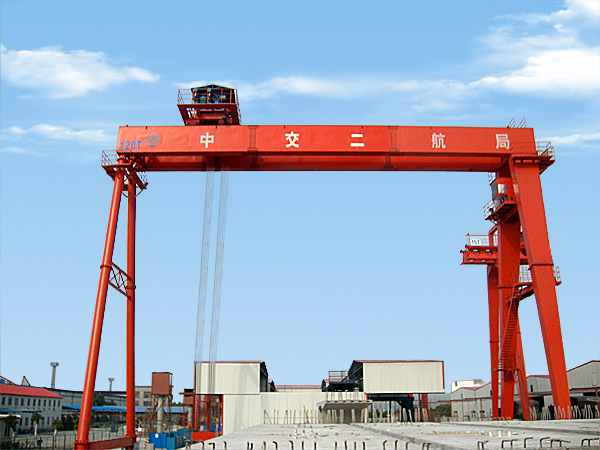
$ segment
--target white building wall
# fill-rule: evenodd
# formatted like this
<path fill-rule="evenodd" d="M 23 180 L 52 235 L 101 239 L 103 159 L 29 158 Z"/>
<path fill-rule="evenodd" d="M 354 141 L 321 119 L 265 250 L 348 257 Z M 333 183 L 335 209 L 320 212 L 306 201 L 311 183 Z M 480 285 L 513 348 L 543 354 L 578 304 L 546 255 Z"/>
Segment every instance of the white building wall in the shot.
<path fill-rule="evenodd" d="M 600 387 L 600 361 L 591 361 L 578 367 L 574 368 L 567 372 L 569 385 L 570 389 L 595 388 Z"/>
<path fill-rule="evenodd" d="M 363 363 L 363 390 L 367 393 L 444 393 L 444 384 L 443 363 L 440 361 L 416 361 L 414 362 L 376 362 L 372 363 L 368 362 Z"/>
<path fill-rule="evenodd" d="M 475 379 L 471 380 L 464 380 L 452 381 L 451 384 L 451 392 L 452 392 L 462 387 L 475 387 L 480 386 L 484 384 L 483 380 L 479 379 Z"/>
<path fill-rule="evenodd" d="M 549 377 L 544 377 L 532 375 L 527 377 L 528 391 L 530 395 L 538 393 L 543 393 L 551 391 L 550 381 Z M 515 385 L 515 395 L 519 394 L 518 393 L 518 384 Z"/>
<path fill-rule="evenodd" d="M 285 392 L 261 393 L 261 408 L 263 416 L 267 419 L 267 423 L 280 424 L 303 423 L 307 421 L 314 424 L 318 416 L 318 403 L 327 400 L 327 393 L 318 391 L 316 392 Z"/>
<path fill-rule="evenodd" d="M 223 395 L 223 433 L 227 434 L 260 424 L 262 423 L 261 398 L 261 394 L 249 394 L 245 395 Z"/>
<path fill-rule="evenodd" d="M 492 403 L 490 393 L 490 384 L 488 383 L 476 389 L 463 387 L 456 390 L 450 394 L 452 414 L 453 419 L 463 421 L 487 419 L 491 419 L 492 415 Z"/>
<path fill-rule="evenodd" d="M 37 426 L 41 430 L 51 429 L 53 420 L 61 420 L 62 408 L 62 398 L 7 394 L 0 394 L 0 407 L 12 414 L 20 416 L 20 419 L 17 425 L 18 430 L 22 431 L 28 430 L 34 426 L 30 419 L 34 413 L 39 414 L 41 418 Z"/>
<path fill-rule="evenodd" d="M 260 391 L 260 363 L 219 362 L 215 364 L 215 394 L 258 394 Z M 203 362 L 201 366 L 201 382 L 200 389 L 196 388 L 196 392 L 208 393 L 209 371 L 209 363 Z"/>
<path fill-rule="evenodd" d="M 365 400 L 367 396 L 361 392 L 338 392 L 332 393 L 317 391 L 305 391 L 301 392 L 274 392 L 255 394 L 223 395 L 223 433 L 227 434 L 253 426 L 265 423 L 269 424 L 292 424 L 305 423 L 307 419 L 311 423 L 318 423 L 319 412 L 318 414 L 319 403 L 326 401 Z"/>

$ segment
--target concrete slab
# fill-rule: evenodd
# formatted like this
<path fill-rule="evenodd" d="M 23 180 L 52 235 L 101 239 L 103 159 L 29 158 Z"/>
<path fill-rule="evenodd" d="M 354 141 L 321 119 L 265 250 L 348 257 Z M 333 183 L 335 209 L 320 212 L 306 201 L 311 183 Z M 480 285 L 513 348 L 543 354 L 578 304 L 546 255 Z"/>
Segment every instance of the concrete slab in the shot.
<path fill-rule="evenodd" d="M 492 449 L 521 449 L 560 448 L 579 449 L 600 448 L 600 419 L 590 420 L 518 422 L 477 422 L 393 424 L 309 425 L 260 425 L 197 444 L 192 445 L 193 449 L 240 450 L 359 450 L 425 449 L 462 450 L 483 448 L 487 450 Z M 581 447 L 582 439 L 595 439 L 590 446 Z"/>

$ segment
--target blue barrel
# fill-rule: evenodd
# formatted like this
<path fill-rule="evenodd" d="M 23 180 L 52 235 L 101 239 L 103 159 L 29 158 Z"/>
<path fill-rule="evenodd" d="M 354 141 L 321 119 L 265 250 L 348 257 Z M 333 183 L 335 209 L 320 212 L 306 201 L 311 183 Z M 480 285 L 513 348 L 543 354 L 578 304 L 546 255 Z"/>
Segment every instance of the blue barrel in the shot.
<path fill-rule="evenodd" d="M 175 437 L 167 437 L 166 440 L 166 449 L 169 450 L 175 450 Z"/>
<path fill-rule="evenodd" d="M 155 449 L 166 449 L 167 447 L 167 434 L 165 433 L 151 433 L 149 436 L 149 442 L 150 444 L 154 444 Z"/>

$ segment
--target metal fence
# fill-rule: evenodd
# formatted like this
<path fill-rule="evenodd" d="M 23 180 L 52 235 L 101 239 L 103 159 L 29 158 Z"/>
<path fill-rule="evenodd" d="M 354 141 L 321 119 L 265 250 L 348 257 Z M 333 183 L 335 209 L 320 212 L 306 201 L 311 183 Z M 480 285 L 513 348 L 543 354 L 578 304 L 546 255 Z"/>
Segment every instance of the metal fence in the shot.
<path fill-rule="evenodd" d="M 64 450 L 73 449 L 76 438 L 77 431 L 58 431 L 54 433 L 43 433 L 36 435 L 29 434 L 25 435 L 16 434 L 8 438 L 3 438 L 1 448 L 9 450 L 38 449 Z M 89 441 L 96 441 L 116 438 L 125 436 L 124 427 L 113 427 L 111 428 L 99 428 L 91 429 L 89 433 Z"/>

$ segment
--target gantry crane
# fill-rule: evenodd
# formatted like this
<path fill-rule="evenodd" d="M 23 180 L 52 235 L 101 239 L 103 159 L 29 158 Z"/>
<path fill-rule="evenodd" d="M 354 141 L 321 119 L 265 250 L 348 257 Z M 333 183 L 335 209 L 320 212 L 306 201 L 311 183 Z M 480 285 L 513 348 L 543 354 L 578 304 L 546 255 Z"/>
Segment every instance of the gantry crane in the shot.
<path fill-rule="evenodd" d="M 502 299 L 511 298 L 519 272 L 521 228 L 542 330 L 555 407 L 563 411 L 562 418 L 570 417 L 570 403 L 555 284 L 539 174 L 555 161 L 551 146 L 537 146 L 532 128 L 499 127 L 495 128 L 422 126 L 310 126 L 302 125 L 240 126 L 236 92 L 232 91 L 223 99 L 208 101 L 208 89 L 228 89 L 212 85 L 182 91 L 177 102 L 185 126 L 152 126 L 120 127 L 115 153 L 103 155 L 103 166 L 114 184 L 94 315 L 75 449 L 133 448 L 135 437 L 134 329 L 135 325 L 135 240 L 136 196 L 147 187 L 145 172 L 160 171 L 367 171 L 437 171 L 492 172 L 497 175 L 494 185 L 500 195 L 492 201 L 490 212 L 497 218 L 498 238 L 498 290 Z M 126 436 L 117 440 L 90 442 L 88 437 L 106 297 L 109 284 L 127 297 L 127 374 L 126 387 L 127 403 Z M 127 267 L 124 271 L 112 261 L 120 201 L 123 194 L 128 198 Z M 508 353 L 517 348 L 514 331 Z M 507 368 L 517 360 L 510 357 L 504 363 Z M 503 394 L 502 403 L 507 403 L 509 396 Z M 511 405 L 514 392 L 510 390 Z"/>
<path fill-rule="evenodd" d="M 529 397 L 523 353 L 518 312 L 519 305 L 522 300 L 534 294 L 532 278 L 528 266 L 528 261 L 522 233 L 520 237 L 519 262 L 519 272 L 508 297 L 501 297 L 498 285 L 498 228 L 495 224 L 487 235 L 467 235 L 468 241 L 461 253 L 463 258 L 462 265 L 487 265 L 490 344 L 492 418 L 513 419 L 513 397 L 515 382 L 517 383 L 523 416 L 524 420 L 532 420 L 535 414 Z M 483 211 L 487 219 L 497 220 L 499 213 L 494 213 L 493 204 L 487 204 Z M 557 286 L 561 283 L 559 268 L 554 266 L 555 282 Z M 502 392 L 502 405 L 500 413 L 498 408 L 499 392 Z M 492 175 L 491 182 L 496 179 Z"/>

